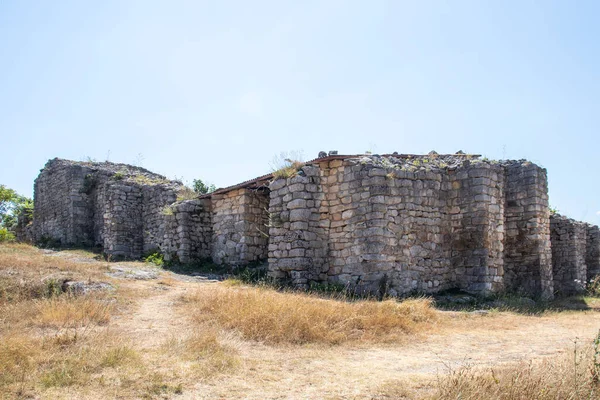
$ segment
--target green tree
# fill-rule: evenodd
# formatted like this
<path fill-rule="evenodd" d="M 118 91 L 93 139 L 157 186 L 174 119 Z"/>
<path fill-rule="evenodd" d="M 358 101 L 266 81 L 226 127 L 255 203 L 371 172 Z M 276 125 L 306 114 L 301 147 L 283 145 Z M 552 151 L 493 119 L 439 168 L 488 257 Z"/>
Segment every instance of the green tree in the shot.
<path fill-rule="evenodd" d="M 0 227 L 7 229 L 12 229 L 17 223 L 17 217 L 22 214 L 23 214 L 29 218 L 31 218 L 33 214 L 33 201 L 29 198 L 20 195 L 14 190 L 9 188 L 4 185 L 0 185 Z"/>
<path fill-rule="evenodd" d="M 193 182 L 193 191 L 199 194 L 206 194 L 214 192 L 216 188 L 214 184 L 206 183 L 199 179 L 194 179 Z"/>

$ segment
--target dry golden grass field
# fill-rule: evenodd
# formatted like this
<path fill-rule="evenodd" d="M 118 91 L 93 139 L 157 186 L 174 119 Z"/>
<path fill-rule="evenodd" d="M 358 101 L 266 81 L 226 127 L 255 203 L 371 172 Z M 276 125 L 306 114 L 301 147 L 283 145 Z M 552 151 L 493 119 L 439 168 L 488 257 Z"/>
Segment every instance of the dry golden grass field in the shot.
<path fill-rule="evenodd" d="M 246 285 L 234 280 L 218 282 L 199 276 L 180 274 L 140 262 L 108 263 L 83 250 L 48 251 L 21 244 L 1 244 L 0 249 L 0 399 L 30 398 L 38 399 L 392 399 L 600 399 L 600 358 L 593 343 L 600 327 L 600 299 L 589 297 L 565 299 L 544 310 L 492 309 L 487 312 L 449 311 L 437 309 L 430 299 L 348 301 L 343 299 Z M 92 290 L 104 282 L 112 286 L 84 292 L 67 289 L 66 282 L 79 282 Z"/>

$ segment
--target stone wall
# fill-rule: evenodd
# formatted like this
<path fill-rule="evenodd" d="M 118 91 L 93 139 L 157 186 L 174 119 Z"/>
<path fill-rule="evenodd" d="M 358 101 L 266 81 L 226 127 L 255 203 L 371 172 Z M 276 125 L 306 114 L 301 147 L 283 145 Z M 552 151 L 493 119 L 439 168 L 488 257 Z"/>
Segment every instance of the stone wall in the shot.
<path fill-rule="evenodd" d="M 83 165 L 72 164 L 64 160 L 55 159 L 48 162 L 34 184 L 34 204 L 35 216 L 33 224 L 34 239 L 36 242 L 43 241 L 51 241 L 70 246 L 91 246 L 93 241 L 91 229 L 91 213 L 88 206 L 87 197 L 82 191 L 84 187 L 85 177 L 91 170 Z"/>
<path fill-rule="evenodd" d="M 97 246 L 102 248 L 104 252 L 112 257 L 139 258 L 147 251 L 158 248 L 164 235 L 164 224 L 159 212 L 163 207 L 175 201 L 177 191 L 183 187 L 180 183 L 169 181 L 162 176 L 138 167 L 115 163 L 77 162 L 67 160 L 53 159 L 48 162 L 36 180 L 34 186 L 34 209 L 33 234 L 35 242 L 48 241 L 57 242 L 64 246 Z"/>
<path fill-rule="evenodd" d="M 455 280 L 449 282 L 454 286 L 468 291 L 481 293 L 496 292 L 503 288 L 503 241 L 504 237 L 503 196 L 504 175 L 502 167 L 494 163 L 482 162 L 473 162 L 466 160 L 456 168 L 450 169 L 445 182 L 449 182 L 446 187 L 447 211 L 450 218 L 450 230 L 446 232 L 449 242 L 450 258 Z"/>
<path fill-rule="evenodd" d="M 212 220 L 211 199 L 200 199 L 198 200 L 188 200 L 175 203 L 162 210 L 161 215 L 164 220 L 165 227 L 162 241 L 160 245 L 160 250 L 164 254 L 167 261 L 178 261 L 184 263 L 191 263 L 205 260 L 211 258 L 212 248 Z"/>
<path fill-rule="evenodd" d="M 588 281 L 599 275 L 600 275 L 600 231 L 599 227 L 594 225 L 588 224 L 587 227 L 587 242 L 586 257 L 587 277 Z"/>
<path fill-rule="evenodd" d="M 294 286 L 305 289 L 310 281 L 327 281 L 328 262 L 328 238 L 330 223 L 328 217 L 321 217 L 329 212 L 329 208 L 324 205 L 325 194 L 320 180 L 330 178 L 321 176 L 322 170 L 317 167 L 307 167 L 303 168 L 302 173 L 292 178 L 275 180 L 270 186 L 269 225 L 269 245 L 268 249 L 269 275 L 275 278 L 290 281 Z"/>
<path fill-rule="evenodd" d="M 141 168 L 111 163 L 84 163 L 55 159 L 49 161 L 35 182 L 34 220 L 29 229 L 36 241 L 51 240 L 66 245 L 99 246 L 111 257 L 138 258 L 146 253 L 161 251 L 167 258 L 189 263 L 210 258 L 217 264 L 248 265 L 268 259 L 270 276 L 304 289 L 315 283 L 331 283 L 347 285 L 359 293 L 402 295 L 414 292 L 433 293 L 448 289 L 461 289 L 472 293 L 485 294 L 504 290 L 550 299 L 554 293 L 569 294 L 580 291 L 586 281 L 600 274 L 600 233 L 597 227 L 549 214 L 546 170 L 525 160 L 496 162 L 464 154 L 440 155 L 433 152 L 427 155 L 347 156 L 323 157 L 303 165 L 290 177 L 263 176 L 194 200 L 175 201 L 184 186 Z"/>
<path fill-rule="evenodd" d="M 432 292 L 455 287 L 475 292 L 496 291 L 502 288 L 503 240 L 503 170 L 500 165 L 482 162 L 472 163 L 456 159 L 438 159 L 432 154 L 430 160 L 425 157 L 408 160 L 393 158 L 368 157 L 322 162 L 304 167 L 296 177 L 275 180 L 271 185 L 271 216 L 275 222 L 270 229 L 269 272 L 272 277 L 290 280 L 295 286 L 306 287 L 311 281 L 339 283 L 353 287 L 359 292 L 403 294 L 413 291 Z M 449 173 L 447 162 L 453 162 Z"/>
<path fill-rule="evenodd" d="M 552 247 L 552 260 L 553 268 L 554 290 L 561 295 L 569 295 L 582 292 L 585 287 L 585 283 L 587 279 L 587 267 L 585 262 L 587 241 L 587 225 L 581 222 L 576 221 L 557 214 L 550 215 L 550 224 Z"/>
<path fill-rule="evenodd" d="M 136 185 L 130 185 L 117 181 L 115 182 L 107 182 L 104 186 L 104 200 L 105 200 L 104 211 L 103 249 L 105 253 L 112 257 L 123 258 L 140 258 L 143 253 L 142 189 Z"/>
<path fill-rule="evenodd" d="M 213 226 L 212 255 L 213 261 L 218 264 L 244 265 L 267 259 L 268 235 L 267 231 L 268 223 L 268 191 L 262 190 L 254 190 L 244 188 L 230 191 L 224 194 L 216 194 L 212 196 L 212 222 Z"/>
<path fill-rule="evenodd" d="M 505 227 L 504 258 L 505 264 L 504 282 L 506 289 L 526 295 L 540 295 L 545 298 L 552 298 L 553 288 L 549 217 L 547 178 L 546 171 L 535 164 L 524 161 L 517 162 L 513 161 L 504 163 L 506 173 L 505 192 Z"/>
<path fill-rule="evenodd" d="M 158 184 L 156 185 L 142 185 L 142 221 L 143 243 L 143 253 L 148 254 L 159 250 L 165 235 L 166 223 L 164 216 L 164 208 L 177 201 L 177 188 L 167 184 Z"/>
<path fill-rule="evenodd" d="M 457 288 L 476 293 L 498 292 L 506 288 L 526 294 L 551 298 L 553 293 L 546 171 L 527 161 L 495 162 L 464 156 L 440 156 L 433 153 L 427 156 L 399 157 L 368 156 L 320 161 L 305 165 L 295 177 L 276 179 L 271 183 L 269 265 L 269 276 L 290 281 L 295 286 L 306 287 L 312 283 L 340 283 L 355 288 L 358 292 L 404 294 L 415 291 L 430 293 L 452 288 Z"/>

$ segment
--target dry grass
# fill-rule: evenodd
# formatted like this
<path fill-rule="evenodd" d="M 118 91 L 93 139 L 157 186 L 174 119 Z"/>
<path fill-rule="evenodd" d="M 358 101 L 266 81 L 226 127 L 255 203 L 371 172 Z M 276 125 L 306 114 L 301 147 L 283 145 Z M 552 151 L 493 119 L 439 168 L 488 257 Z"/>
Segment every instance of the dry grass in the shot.
<path fill-rule="evenodd" d="M 104 299 L 99 299 L 87 296 L 83 297 L 78 297 L 66 295 L 36 302 L 36 307 L 39 314 L 36 323 L 45 327 L 78 327 L 87 326 L 91 324 L 98 325 L 106 324 L 110 319 L 112 304 Z"/>
<path fill-rule="evenodd" d="M 600 355 L 598 351 L 598 338 L 595 346 L 586 345 L 582 348 L 575 344 L 571 350 L 550 358 L 488 368 L 469 366 L 458 369 L 448 368 L 447 374 L 438 376 L 437 381 L 409 382 L 405 381 L 389 382 L 382 386 L 374 398 L 381 399 L 417 399 L 446 400 L 478 400 L 482 399 L 497 400 L 543 400 L 566 399 L 600 399 Z"/>
<path fill-rule="evenodd" d="M 277 179 L 282 178 L 287 179 L 296 176 L 299 169 L 303 167 L 305 163 L 301 161 L 289 159 L 285 159 L 284 164 L 279 168 L 272 171 L 273 177 Z"/>
<path fill-rule="evenodd" d="M 61 293 L 61 283 L 65 279 L 89 280 L 93 278 L 107 278 L 103 275 L 106 270 L 104 264 L 88 262 L 95 255 L 82 251 L 70 251 L 57 256 L 24 244 L 1 244 L 0 249 L 0 398 L 36 397 L 48 390 L 70 386 L 83 386 L 88 384 L 97 372 L 112 370 L 140 359 L 134 349 L 114 331 L 105 329 L 114 310 L 114 300 L 107 295 L 93 295 L 77 296 Z"/>
<path fill-rule="evenodd" d="M 267 288 L 240 288 L 219 286 L 209 291 L 199 291 L 185 299 L 197 322 L 205 323 L 215 322 L 224 328 L 238 331 L 244 338 L 269 343 L 289 343 L 296 344 L 313 343 L 336 344 L 353 341 L 382 342 L 400 340 L 427 327 L 431 328 L 439 317 L 428 299 L 418 299 L 399 302 L 392 300 L 381 302 L 368 300 L 353 302 L 320 298 L 310 295 L 290 292 L 282 293 Z"/>
<path fill-rule="evenodd" d="M 102 274 L 107 271 L 105 263 L 92 263 L 80 262 L 85 259 L 91 259 L 96 255 L 81 250 L 65 252 L 69 257 L 60 257 L 53 254 L 47 254 L 36 248 L 26 244 L 10 243 L 0 245 L 0 304 L 13 303 L 29 299 L 47 297 L 52 294 L 56 284 L 60 285 L 60 281 L 65 279 L 88 280 L 94 280 L 94 278 L 107 278 Z"/>
<path fill-rule="evenodd" d="M 592 349 L 588 347 L 582 350 L 575 349 L 560 356 L 545 360 L 541 362 L 532 362 L 483 370 L 467 368 L 451 372 L 448 377 L 441 378 L 437 386 L 437 392 L 432 399 L 446 400 L 455 399 L 473 400 L 484 399 L 511 400 L 520 399 L 524 400 L 567 399 L 600 399 L 600 385 L 598 381 L 598 366 L 595 362 Z"/>
<path fill-rule="evenodd" d="M 172 337 L 163 343 L 162 348 L 163 353 L 167 354 L 172 357 L 191 362 L 191 368 L 193 377 L 197 379 L 207 379 L 236 369 L 240 364 L 239 352 L 235 347 L 225 343 L 223 339 L 219 337 L 218 331 L 214 329 L 208 329 L 202 332 L 197 332 L 188 336 L 183 338 L 177 337 Z"/>

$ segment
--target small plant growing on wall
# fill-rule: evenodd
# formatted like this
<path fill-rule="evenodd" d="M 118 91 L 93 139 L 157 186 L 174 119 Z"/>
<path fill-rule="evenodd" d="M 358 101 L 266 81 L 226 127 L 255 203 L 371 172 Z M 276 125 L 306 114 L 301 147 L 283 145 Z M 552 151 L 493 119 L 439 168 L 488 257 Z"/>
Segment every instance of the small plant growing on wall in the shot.
<path fill-rule="evenodd" d="M 174 211 L 172 207 L 170 205 L 166 205 L 161 211 L 161 214 L 165 216 L 172 216 L 174 215 Z"/>
<path fill-rule="evenodd" d="M 300 161 L 303 157 L 301 152 L 294 151 L 296 152 L 283 152 L 278 155 L 274 157 L 270 164 L 273 175 L 275 179 L 282 178 L 290 178 L 295 176 L 298 172 L 301 167 L 304 166 L 304 162 Z"/>
<path fill-rule="evenodd" d="M 187 187 L 184 187 L 177 191 L 177 201 L 180 201 L 197 199 L 199 194 L 193 190 Z"/>

